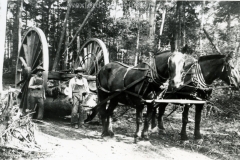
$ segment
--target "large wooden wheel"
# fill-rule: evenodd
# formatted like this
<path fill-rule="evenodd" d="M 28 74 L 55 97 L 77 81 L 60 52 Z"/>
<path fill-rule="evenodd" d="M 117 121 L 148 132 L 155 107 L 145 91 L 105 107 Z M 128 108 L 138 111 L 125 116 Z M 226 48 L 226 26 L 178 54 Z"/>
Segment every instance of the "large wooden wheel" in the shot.
<path fill-rule="evenodd" d="M 95 38 L 90 38 L 80 49 L 80 51 L 76 58 L 74 65 L 74 69 L 76 69 L 78 67 L 82 67 L 86 70 L 86 74 L 89 75 L 96 75 L 101 68 L 108 63 L 109 63 L 109 54 L 107 49 L 106 46 L 102 40 Z"/>
<path fill-rule="evenodd" d="M 49 65 L 49 61 L 48 44 L 45 36 L 42 30 L 38 28 L 34 27 L 28 29 L 23 38 L 22 41 L 18 54 L 16 67 L 15 82 L 16 87 L 19 86 L 22 88 L 22 98 L 21 105 L 22 105 L 26 106 L 27 104 L 28 84 L 31 77 L 31 74 L 35 71 L 36 67 L 41 66 L 44 68 L 43 76 L 44 86 L 46 90 L 47 88 L 48 73 Z"/>

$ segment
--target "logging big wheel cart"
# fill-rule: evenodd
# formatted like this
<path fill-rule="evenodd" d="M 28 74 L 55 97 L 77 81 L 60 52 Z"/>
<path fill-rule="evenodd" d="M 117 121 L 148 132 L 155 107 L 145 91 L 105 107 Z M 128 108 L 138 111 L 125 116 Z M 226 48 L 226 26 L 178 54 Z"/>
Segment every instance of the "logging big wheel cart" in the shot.
<path fill-rule="evenodd" d="M 71 72 L 57 71 L 53 72 L 49 70 L 49 57 L 48 44 L 45 35 L 41 29 L 36 27 L 32 27 L 24 34 L 18 54 L 17 59 L 15 78 L 15 83 L 16 87 L 20 87 L 22 94 L 20 107 L 27 106 L 28 96 L 28 89 L 29 81 L 33 73 L 38 66 L 42 66 L 44 68 L 43 77 L 43 86 L 47 92 L 48 86 L 48 80 L 68 80 L 76 75 Z M 82 45 L 79 52 L 78 52 L 72 68 L 71 69 L 73 72 L 77 67 L 82 67 L 86 70 L 86 74 L 94 77 L 98 72 L 105 64 L 109 63 L 109 54 L 107 49 L 105 45 L 101 40 L 96 38 L 92 38 Z"/>

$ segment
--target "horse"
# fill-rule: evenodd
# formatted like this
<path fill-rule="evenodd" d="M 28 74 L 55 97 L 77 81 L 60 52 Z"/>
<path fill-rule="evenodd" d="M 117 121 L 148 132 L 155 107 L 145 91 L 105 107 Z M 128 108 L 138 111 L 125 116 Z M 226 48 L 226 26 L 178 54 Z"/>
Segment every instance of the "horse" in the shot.
<path fill-rule="evenodd" d="M 149 64 L 143 62 L 133 67 L 129 67 L 121 63 L 117 62 L 112 62 L 105 65 L 99 72 L 96 77 L 96 81 L 98 97 L 99 104 L 94 108 L 93 107 L 92 113 L 85 122 L 90 121 L 98 112 L 101 118 L 102 124 L 102 136 L 114 136 L 111 123 L 112 119 L 113 112 L 116 107 L 118 103 L 128 105 L 136 109 L 136 125 L 135 140 L 141 137 L 148 139 L 148 121 L 145 121 L 144 126 L 141 133 L 140 129 L 142 126 L 142 114 L 144 107 L 144 100 L 154 92 L 158 92 L 162 84 L 169 79 L 169 84 L 175 89 L 180 87 L 183 83 L 182 79 L 182 75 L 183 67 L 185 63 L 184 61 L 185 55 L 180 52 L 173 52 L 167 51 L 155 56 L 150 53 L 150 60 Z M 147 108 L 152 110 L 151 105 L 147 105 Z M 151 118 L 150 112 L 146 117 Z M 111 101 L 108 104 L 107 101 Z"/>
<path fill-rule="evenodd" d="M 169 99 L 174 98 L 179 99 L 202 100 L 209 101 L 212 91 L 212 87 L 210 86 L 214 80 L 219 79 L 223 80 L 227 84 L 236 88 L 239 88 L 238 83 L 239 85 L 239 74 L 237 70 L 233 67 L 231 59 L 232 59 L 230 54 L 226 56 L 224 55 L 210 55 L 199 57 L 198 61 L 194 60 L 186 60 L 185 62 L 186 64 L 184 68 L 185 72 L 184 84 L 177 91 L 171 92 L 166 92 L 164 99 Z M 195 104 L 195 125 L 194 136 L 196 140 L 203 139 L 200 133 L 200 129 L 201 115 L 204 104 Z M 187 104 L 184 108 L 182 115 L 182 123 L 181 136 L 181 140 L 189 140 L 186 132 L 186 128 L 188 121 L 188 113 L 189 109 L 193 104 Z M 163 122 L 163 117 L 167 103 L 161 103 L 157 104 L 159 108 L 158 121 L 158 127 L 160 132 L 164 132 L 165 130 Z M 156 125 L 155 121 L 156 107 L 152 115 L 152 127 L 153 129 Z"/>

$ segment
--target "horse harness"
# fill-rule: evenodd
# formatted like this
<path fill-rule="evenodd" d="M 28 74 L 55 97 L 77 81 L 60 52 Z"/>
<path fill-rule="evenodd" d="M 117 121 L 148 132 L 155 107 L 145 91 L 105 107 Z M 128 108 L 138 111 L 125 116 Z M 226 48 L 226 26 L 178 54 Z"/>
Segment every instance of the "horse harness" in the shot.
<path fill-rule="evenodd" d="M 213 89 L 214 88 L 210 85 L 206 84 L 206 83 L 201 70 L 201 67 L 198 61 L 195 61 L 192 65 L 183 75 L 183 79 L 185 79 L 185 77 L 187 74 L 191 74 L 191 78 L 187 82 L 183 84 L 183 86 L 173 92 L 169 92 L 172 94 L 177 92 L 179 94 L 192 96 L 192 97 L 197 99 L 200 100 L 208 100 L 211 98 L 210 96 Z M 178 92 L 180 90 L 185 87 L 189 87 L 194 88 L 194 91 L 192 93 Z M 222 73 L 224 70 L 226 66 L 226 70 L 227 69 L 231 67 L 230 64 L 225 62 L 224 66 L 223 64 Z M 198 90 L 199 90 L 206 94 L 205 95 L 204 97 L 200 95 L 199 96 Z M 231 76 L 228 76 L 230 81 L 231 83 Z M 194 86 L 188 85 L 191 83 L 193 83 Z"/>
<path fill-rule="evenodd" d="M 123 63 L 119 62 L 115 62 L 127 68 L 127 69 L 123 77 L 123 82 L 124 88 L 115 90 L 116 91 L 109 91 L 101 86 L 99 82 L 98 75 L 96 79 L 98 83 L 97 88 L 107 93 L 119 92 L 117 93 L 120 93 L 115 95 L 118 95 L 123 92 L 127 93 L 126 94 L 126 97 L 130 104 L 131 103 L 132 105 L 132 102 L 128 95 L 132 95 L 141 99 L 142 100 L 144 99 L 142 98 L 145 94 L 148 88 L 150 83 L 153 84 L 157 85 L 159 86 L 163 84 L 163 81 L 166 81 L 168 78 L 163 77 L 158 74 L 157 71 L 155 59 L 154 55 L 150 54 L 150 62 L 149 64 L 145 62 L 143 63 L 146 64 L 147 68 L 141 68 L 131 67 Z M 127 86 L 125 86 L 125 79 L 127 75 L 130 70 L 139 70 L 145 72 L 143 77 L 131 83 Z M 126 90 L 136 85 L 141 82 L 142 82 L 140 87 L 137 93 L 133 93 L 133 92 Z M 114 94 L 112 98 L 115 97 Z M 145 88 L 144 86 L 145 84 Z"/>

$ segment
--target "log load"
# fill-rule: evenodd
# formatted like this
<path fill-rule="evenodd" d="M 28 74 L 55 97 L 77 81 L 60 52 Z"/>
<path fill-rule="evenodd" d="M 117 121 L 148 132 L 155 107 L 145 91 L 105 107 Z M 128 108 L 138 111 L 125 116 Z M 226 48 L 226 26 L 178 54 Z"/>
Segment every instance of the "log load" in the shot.
<path fill-rule="evenodd" d="M 46 92 L 46 100 L 44 101 L 45 111 L 45 115 L 48 116 L 63 116 L 70 115 L 72 106 L 69 101 L 66 91 L 67 86 L 68 88 L 69 78 L 74 76 L 74 74 L 64 74 L 65 77 L 68 77 L 68 81 L 50 80 L 48 82 L 48 89 Z M 84 77 L 88 80 L 89 86 L 91 93 L 85 97 L 84 96 L 83 105 L 87 111 L 88 110 L 93 107 L 96 106 L 97 102 L 96 86 L 95 79 L 96 79 L 95 76 L 84 75 L 83 77 Z"/>

